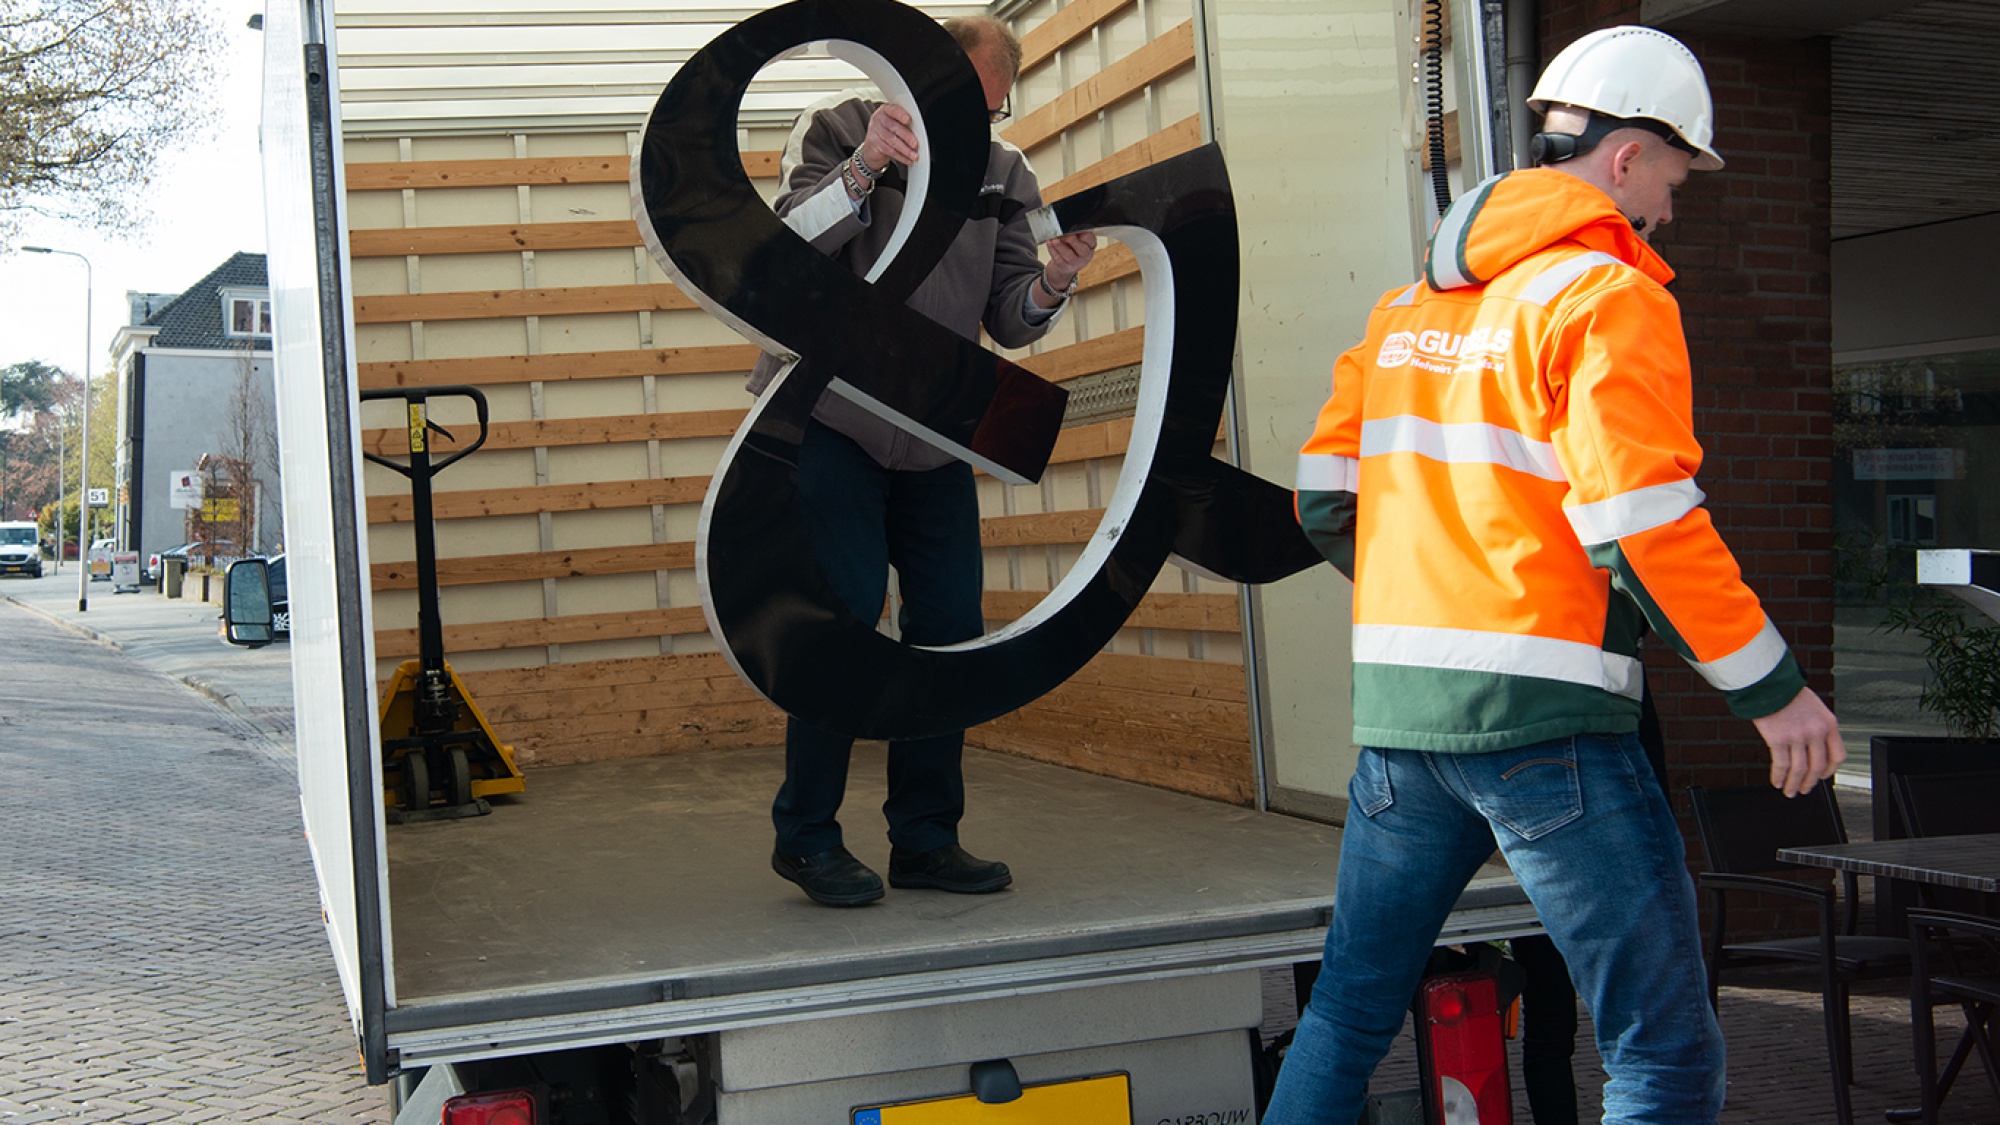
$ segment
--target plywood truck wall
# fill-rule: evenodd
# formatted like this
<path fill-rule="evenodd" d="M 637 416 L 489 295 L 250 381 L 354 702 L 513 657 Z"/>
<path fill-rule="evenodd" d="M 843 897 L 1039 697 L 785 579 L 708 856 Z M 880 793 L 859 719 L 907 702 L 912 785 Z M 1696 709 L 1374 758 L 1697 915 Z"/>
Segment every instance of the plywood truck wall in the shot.
<path fill-rule="evenodd" d="M 345 145 L 357 358 L 363 388 L 473 383 L 490 398 L 493 424 L 486 447 L 436 479 L 441 604 L 448 656 L 524 767 L 779 742 L 783 718 L 734 676 L 707 635 L 691 566 L 697 513 L 709 476 L 750 401 L 742 386 L 756 352 L 676 290 L 642 249 L 627 203 L 626 165 L 643 121 L 594 131 L 498 122 L 456 133 L 397 132 L 394 121 L 350 115 Z M 970 732 L 971 744 L 1243 804 L 1255 799 L 1238 590 L 1168 569 L 1115 643 L 1064 687 L 1027 709 Z M 1052 199 L 1197 146 L 1205 137 L 1198 26 L 1188 2 L 1077 1 L 1032 4 L 1011 12 L 1027 52 L 1005 137 L 1027 153 Z M 1122 463 L 1143 336 L 1141 285 L 1130 255 L 1113 243 L 1099 253 L 1065 322 L 1017 361 L 1073 390 L 1073 411 L 1049 474 L 1035 487 L 980 482 L 987 565 L 986 617 L 993 626 L 1021 615 L 1062 576 L 1092 532 Z M 407 482 L 373 465 L 365 476 L 379 676 L 416 651 L 413 543 Z M 766 196 L 774 193 L 783 128 L 745 129 L 746 169 Z M 403 433 L 394 405 L 373 405 L 363 412 L 364 443 L 374 452 L 399 452 Z M 433 417 L 462 435 L 471 411 L 440 399 Z"/>

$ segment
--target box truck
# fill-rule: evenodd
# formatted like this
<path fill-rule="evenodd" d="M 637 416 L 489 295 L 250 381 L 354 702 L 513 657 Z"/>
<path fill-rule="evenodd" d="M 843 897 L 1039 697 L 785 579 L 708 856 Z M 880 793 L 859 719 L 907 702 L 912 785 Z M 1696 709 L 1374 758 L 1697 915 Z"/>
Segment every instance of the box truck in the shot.
<path fill-rule="evenodd" d="M 859 911 L 817 907 L 769 873 L 769 801 L 782 774 L 782 714 L 737 676 L 708 630 L 693 572 L 701 500 L 751 401 L 742 382 L 757 352 L 674 285 L 631 219 L 629 176 L 647 116 L 680 63 L 757 10 L 609 0 L 583 8 L 521 0 L 415 5 L 385 0 L 281 0 L 267 9 L 263 134 L 301 798 L 330 941 L 369 1081 L 391 1084 L 399 1121 L 908 1122 L 917 1121 L 1230 1122 L 1255 1120 L 1265 975 L 1317 958 L 1330 908 L 1349 766 L 1345 582 L 1328 566 L 1258 587 L 1165 567 L 1104 649 L 1053 691 L 968 733 L 966 844 L 1011 864 L 1015 887 L 986 897 L 902 891 Z M 995 5 L 925 4 L 927 15 L 996 14 L 1021 32 L 1025 63 L 1001 137 L 1027 152 L 1051 201 L 1212 144 L 1226 161 L 1239 231 L 1242 297 L 1215 457 L 1286 488 L 1336 355 L 1379 292 L 1412 277 L 1436 199 L 1507 161 L 1502 5 L 1444 0 L 1417 9 L 1397 0 L 1011 0 Z M 1039 481 L 980 480 L 987 619 L 996 631 L 1032 612 L 1083 554 L 1106 515 L 1147 396 L 1148 272 L 1127 246 L 1105 244 L 1058 331 L 1011 360 L 1070 392 L 1062 429 Z M 792 118 L 857 75 L 824 49 L 776 59 L 734 108 L 745 175 L 769 198 Z M 1441 941 L 1462 944 L 1538 930 L 1518 885 L 1497 867 L 1467 890 Z M 476 701 L 483 749 L 410 756 L 424 692 Z M 879 867 L 880 751 L 861 747 L 849 782 L 848 844 Z M 399 662 L 444 656 L 451 672 L 429 687 L 394 684 Z M 435 467 L 479 445 L 418 490 L 405 468 L 419 448 Z M 498 785 L 479 759 L 502 750 L 520 784 Z M 426 818 L 430 795 L 487 815 Z"/>

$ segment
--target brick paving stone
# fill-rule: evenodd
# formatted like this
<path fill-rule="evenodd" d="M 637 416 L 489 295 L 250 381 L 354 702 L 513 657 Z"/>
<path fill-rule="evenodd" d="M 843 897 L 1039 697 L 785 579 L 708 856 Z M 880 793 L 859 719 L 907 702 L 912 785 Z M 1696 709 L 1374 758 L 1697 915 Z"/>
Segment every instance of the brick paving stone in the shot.
<path fill-rule="evenodd" d="M 286 752 L 261 740 L 289 728 L 289 715 L 250 724 L 126 655 L 13 605 L 0 603 L 0 630 L 12 656 L 0 699 L 0 871 L 6 872 L 0 915 L 0 1125 L 69 1122 L 387 1123 L 387 1094 L 365 1084 L 327 943 Z"/>

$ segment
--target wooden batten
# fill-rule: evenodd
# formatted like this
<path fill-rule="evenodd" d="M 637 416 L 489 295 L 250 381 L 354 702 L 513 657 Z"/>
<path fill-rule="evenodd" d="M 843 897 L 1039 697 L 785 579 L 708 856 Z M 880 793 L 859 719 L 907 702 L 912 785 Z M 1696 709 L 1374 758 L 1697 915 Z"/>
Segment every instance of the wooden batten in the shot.
<path fill-rule="evenodd" d="M 1023 56 L 1021 69 L 1024 74 L 1052 58 L 1060 49 L 1084 38 L 1095 28 L 1134 4 L 1137 0 L 1074 0 L 1020 37 Z"/>
<path fill-rule="evenodd" d="M 361 162 L 344 165 L 347 190 L 351 191 L 622 183 L 629 182 L 629 158 L 623 155 L 405 162 Z M 754 180 L 776 177 L 781 153 L 774 151 L 754 151 L 741 154 L 745 173 Z"/>
<path fill-rule="evenodd" d="M 564 616 L 445 626 L 441 633 L 446 652 L 495 651 L 571 643 L 705 633 L 708 628 L 701 607 L 673 608 Z M 418 629 L 376 630 L 376 654 L 378 659 L 398 659 L 419 654 Z"/>
<path fill-rule="evenodd" d="M 1253 801 L 1246 693 L 1241 665 L 1101 653 L 1064 685 L 1027 707 L 967 732 L 967 743 L 1100 774 L 1240 804 Z"/>
<path fill-rule="evenodd" d="M 518 487 L 433 493 L 433 518 L 439 520 L 480 518 L 489 516 L 534 514 L 545 512 L 600 510 L 701 502 L 711 479 L 703 476 Z M 407 523 L 413 519 L 413 499 L 407 494 L 369 496 L 367 503 L 369 525 Z"/>
<path fill-rule="evenodd" d="M 1139 363 L 1143 357 L 1144 326 L 1110 333 L 1023 358 L 1017 364 L 1050 382 L 1060 383 L 1084 376 Z"/>
<path fill-rule="evenodd" d="M 588 418 L 554 419 L 490 423 L 483 449 L 497 450 L 605 444 L 705 437 L 726 437 L 733 434 L 747 414 L 747 410 L 716 410 Z M 363 450 L 383 456 L 401 456 L 409 454 L 407 429 L 397 428 L 363 430 Z M 444 456 L 475 439 L 474 426 L 453 426 L 451 438 L 433 433 L 432 456 Z"/>
<path fill-rule="evenodd" d="M 749 372 L 762 350 L 746 344 L 463 358 L 377 361 L 359 363 L 360 386 L 365 389 L 452 384 L 511 385 L 541 381 L 564 381 L 674 375 Z"/>
<path fill-rule="evenodd" d="M 1043 188 L 1044 198 L 1054 200 L 1066 197 L 1199 147 L 1205 141 L 1199 115 L 1191 115 L 1123 149 L 1103 160 Z"/>
<path fill-rule="evenodd" d="M 356 324 L 447 321 L 540 316 L 693 310 L 700 306 L 673 284 L 647 285 L 587 286 L 552 289 L 471 291 L 397 295 L 357 296 L 354 300 L 354 316 Z"/>
<path fill-rule="evenodd" d="M 1178 593 L 1150 592 L 1146 595 L 1127 620 L 1127 627 L 1221 633 L 1241 633 L 1241 608 L 1234 594 Z M 983 613 L 988 622 L 1009 622 L 1024 616 L 1046 596 L 1046 591 L 988 590 L 983 594 Z"/>
<path fill-rule="evenodd" d="M 532 581 L 543 579 L 642 572 L 692 568 L 694 556 L 693 542 L 668 543 L 437 559 L 437 581 L 440 587 Z M 372 588 L 377 591 L 416 589 L 415 561 L 377 562 L 371 565 Z"/>
<path fill-rule="evenodd" d="M 1006 140 L 1028 151 L 1151 85 L 1194 64 L 1194 42 L 1192 20 L 1166 32 L 1020 119 L 1001 133 Z M 1047 198 L 1060 198 L 1060 194 L 1044 193 Z"/>
<path fill-rule="evenodd" d="M 616 248 L 628 248 L 642 245 L 637 225 L 629 218 L 617 220 L 363 229 L 349 231 L 350 256 L 358 258 Z"/>

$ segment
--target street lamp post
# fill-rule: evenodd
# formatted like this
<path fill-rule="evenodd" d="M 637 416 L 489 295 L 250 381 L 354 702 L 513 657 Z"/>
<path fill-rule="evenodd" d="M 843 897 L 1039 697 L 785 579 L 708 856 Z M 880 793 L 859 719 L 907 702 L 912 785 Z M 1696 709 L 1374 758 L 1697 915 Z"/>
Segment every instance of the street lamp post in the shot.
<path fill-rule="evenodd" d="M 55 572 L 60 575 L 65 533 L 65 522 L 61 505 L 61 498 L 65 491 L 66 477 L 66 429 L 59 420 L 56 426 L 59 446 L 58 457 L 58 487 L 55 505 Z"/>
<path fill-rule="evenodd" d="M 88 583 L 90 578 L 89 551 L 91 518 L 88 483 L 90 388 L 92 268 L 88 258 L 77 252 L 38 246 L 22 246 L 23 251 L 41 254 L 53 254 L 73 257 L 83 262 L 86 272 L 86 323 L 84 364 L 82 370 L 83 387 L 82 438 L 79 474 L 79 612 L 87 612 Z M 57 553 L 61 555 L 60 523 Z M 60 521 L 60 494 L 57 507 Z"/>

